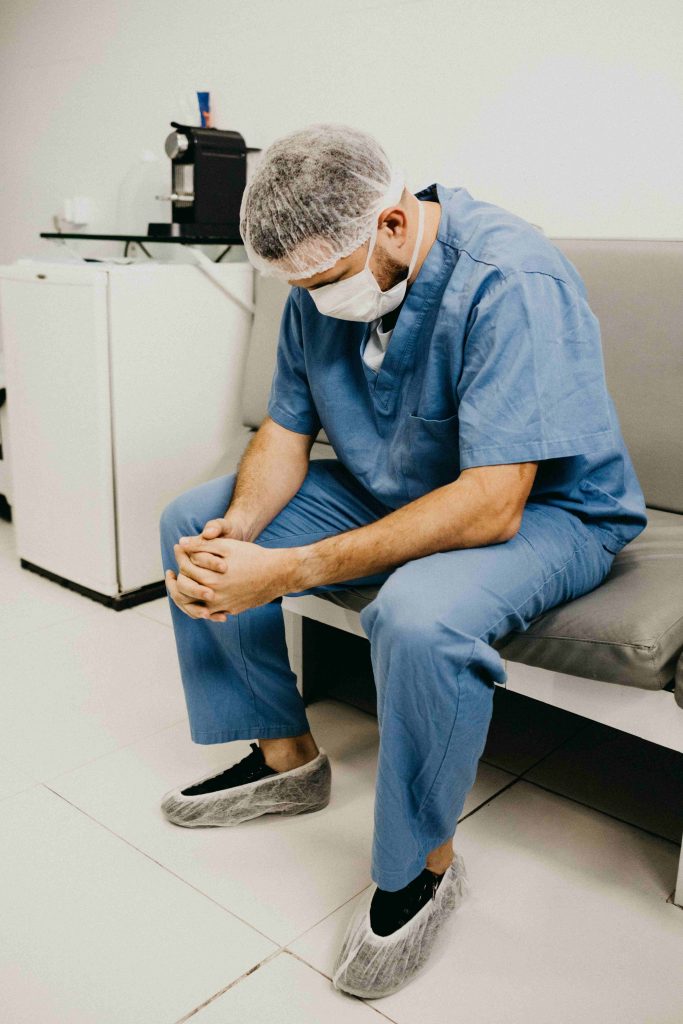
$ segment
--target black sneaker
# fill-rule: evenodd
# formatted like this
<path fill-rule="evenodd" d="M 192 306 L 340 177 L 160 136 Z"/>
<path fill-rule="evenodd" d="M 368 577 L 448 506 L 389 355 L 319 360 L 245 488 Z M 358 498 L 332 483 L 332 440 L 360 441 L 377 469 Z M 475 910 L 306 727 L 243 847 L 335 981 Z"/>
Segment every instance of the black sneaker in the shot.
<path fill-rule="evenodd" d="M 462 856 L 454 850 L 454 856 L 450 866 L 442 876 L 425 869 L 398 893 L 369 888 L 359 902 L 349 921 L 332 973 L 332 983 L 335 988 L 365 999 L 383 997 L 396 991 L 410 981 L 428 960 L 439 932 L 470 888 Z"/>
<path fill-rule="evenodd" d="M 438 874 L 425 867 L 420 874 L 403 888 L 397 891 L 385 891 L 378 887 L 373 895 L 370 907 L 370 922 L 372 930 L 377 935 L 386 936 L 396 931 L 406 923 L 431 899 L 435 899 L 436 893 L 445 873 Z"/>
<path fill-rule="evenodd" d="M 329 803 L 331 788 L 331 770 L 328 756 L 321 747 L 315 759 L 293 769 L 279 772 L 267 765 L 260 747 L 255 743 L 250 743 L 251 753 L 234 765 L 217 775 L 197 780 L 188 786 L 171 790 L 162 799 L 161 808 L 166 818 L 175 824 L 187 827 L 234 825 L 268 813 L 299 814 L 321 809 Z"/>
<path fill-rule="evenodd" d="M 262 750 L 257 743 L 250 743 L 251 753 L 241 760 L 218 775 L 206 779 L 181 791 L 183 796 L 192 796 L 205 794 L 255 781 L 255 780 L 280 773 L 266 764 Z"/>

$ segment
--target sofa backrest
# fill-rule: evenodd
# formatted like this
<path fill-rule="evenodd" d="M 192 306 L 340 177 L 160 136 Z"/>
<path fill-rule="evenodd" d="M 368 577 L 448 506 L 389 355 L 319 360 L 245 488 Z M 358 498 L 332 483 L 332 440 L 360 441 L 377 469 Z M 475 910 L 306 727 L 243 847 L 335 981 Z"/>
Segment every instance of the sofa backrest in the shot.
<path fill-rule="evenodd" d="M 584 239 L 550 238 L 577 268 L 586 286 L 589 304 L 600 324 L 607 383 L 616 407 L 625 441 L 649 506 L 683 513 L 683 241 Z"/>
<path fill-rule="evenodd" d="M 549 238 L 577 268 L 585 284 L 590 305 L 600 324 L 607 382 L 618 413 L 625 441 L 649 506 L 683 513 L 683 288 L 683 241 Z M 265 417 L 273 372 L 281 315 L 290 288 L 285 283 L 257 275 L 255 285 L 256 306 L 246 367 L 243 408 L 245 425 L 257 427 Z M 323 429 L 317 438 L 329 443 Z"/>

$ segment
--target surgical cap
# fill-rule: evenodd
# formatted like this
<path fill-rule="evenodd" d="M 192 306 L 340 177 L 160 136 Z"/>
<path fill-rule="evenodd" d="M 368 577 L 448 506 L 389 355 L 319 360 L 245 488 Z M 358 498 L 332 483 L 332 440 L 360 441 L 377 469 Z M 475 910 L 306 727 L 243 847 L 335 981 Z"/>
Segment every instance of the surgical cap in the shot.
<path fill-rule="evenodd" d="M 277 139 L 264 153 L 243 195 L 240 213 L 240 229 L 249 261 L 264 275 L 290 279 L 305 279 L 329 269 L 340 259 L 350 254 L 369 238 L 379 212 L 388 205 L 399 202 L 404 187 L 401 173 L 393 170 L 387 154 L 372 136 L 349 126 L 336 124 L 316 124 Z"/>

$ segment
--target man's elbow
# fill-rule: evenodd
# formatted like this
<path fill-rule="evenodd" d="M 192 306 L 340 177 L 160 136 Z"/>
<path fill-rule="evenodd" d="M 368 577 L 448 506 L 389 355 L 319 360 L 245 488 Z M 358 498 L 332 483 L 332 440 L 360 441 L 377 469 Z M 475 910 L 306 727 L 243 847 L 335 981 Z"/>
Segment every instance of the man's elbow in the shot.
<path fill-rule="evenodd" d="M 489 542 L 493 544 L 505 542 L 512 539 L 520 529 L 524 510 L 532 487 L 538 463 L 533 463 L 509 464 L 475 467 L 463 471 L 456 482 L 464 486 L 471 485 L 481 510 L 483 519 L 489 524 L 487 531 L 490 535 Z"/>
<path fill-rule="evenodd" d="M 498 542 L 506 542 L 514 538 L 521 528 L 525 508 L 528 497 L 528 488 L 524 493 L 510 492 L 499 498 L 495 520 L 497 524 Z"/>
<path fill-rule="evenodd" d="M 515 536 L 521 527 L 523 510 L 516 509 L 513 513 L 508 513 L 500 517 L 496 537 L 493 543 L 501 543 L 509 541 Z"/>

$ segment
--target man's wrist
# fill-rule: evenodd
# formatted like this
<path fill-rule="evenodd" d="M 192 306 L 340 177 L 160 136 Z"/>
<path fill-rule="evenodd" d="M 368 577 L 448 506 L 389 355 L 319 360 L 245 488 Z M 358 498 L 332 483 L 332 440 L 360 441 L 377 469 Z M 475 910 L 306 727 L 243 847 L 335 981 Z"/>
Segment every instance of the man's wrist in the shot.
<path fill-rule="evenodd" d="M 259 525 L 252 516 L 246 512 L 242 512 L 238 507 L 230 506 L 226 511 L 223 517 L 224 521 L 240 528 L 244 540 L 252 542 L 259 533 Z"/>
<path fill-rule="evenodd" d="M 315 560 L 314 544 L 279 549 L 281 564 L 281 587 L 283 594 L 294 593 L 308 589 L 315 584 L 314 568 Z"/>
<path fill-rule="evenodd" d="M 369 561 L 367 555 L 362 557 L 364 544 L 358 549 L 359 539 L 373 526 L 371 524 L 328 537 L 309 544 L 280 550 L 282 559 L 281 587 L 288 587 L 282 593 L 295 593 L 315 587 L 353 578 L 368 573 L 381 570 L 365 564 Z M 386 566 L 395 564 L 390 559 Z"/>

